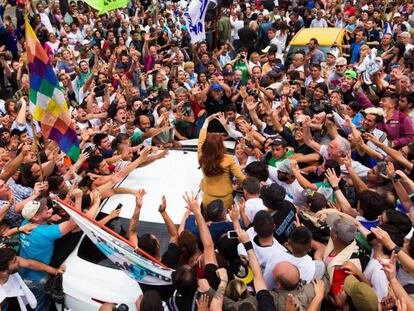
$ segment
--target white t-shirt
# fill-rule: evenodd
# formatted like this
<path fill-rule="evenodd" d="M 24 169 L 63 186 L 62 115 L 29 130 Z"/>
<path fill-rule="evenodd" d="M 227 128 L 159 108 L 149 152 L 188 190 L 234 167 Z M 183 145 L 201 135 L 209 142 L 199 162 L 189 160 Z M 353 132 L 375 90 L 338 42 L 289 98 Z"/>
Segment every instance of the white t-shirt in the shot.
<path fill-rule="evenodd" d="M 297 180 L 290 184 L 283 182 L 278 179 L 277 169 L 275 167 L 269 166 L 268 165 L 269 174 L 269 178 L 274 182 L 278 184 L 285 189 L 286 193 L 286 195 L 290 200 L 293 204 L 299 207 L 305 207 L 306 205 L 306 201 L 302 193 L 304 189 L 299 183 Z"/>
<path fill-rule="evenodd" d="M 272 272 L 275 266 L 279 263 L 283 261 L 289 262 L 297 267 L 299 271 L 300 275 L 300 279 L 308 283 L 317 278 L 322 277 L 325 271 L 325 264 L 321 261 L 313 260 L 311 256 L 307 255 L 300 257 L 296 257 L 289 253 L 282 253 L 275 256 L 274 254 L 270 254 L 267 260 L 267 264 L 264 270 L 263 276 L 268 289 L 270 290 L 275 287 Z"/>
<path fill-rule="evenodd" d="M 0 303 L 4 301 L 8 297 L 17 297 L 18 302 L 19 306 L 22 311 L 26 311 L 26 305 L 29 304 L 31 308 L 35 308 L 37 304 L 36 299 L 34 295 L 24 282 L 18 273 L 10 274 L 6 283 L 0 286 Z"/>
<path fill-rule="evenodd" d="M 253 227 L 252 227 L 247 230 L 247 232 L 252 242 L 255 253 L 261 267 L 264 270 L 267 265 L 267 261 L 273 256 L 280 257 L 278 256 L 287 252 L 286 248 L 279 243 L 274 237 L 273 242 L 271 246 L 261 247 L 263 246 L 257 245 L 254 241 L 254 237 L 257 235 Z M 237 248 L 238 255 L 247 257 L 247 253 L 243 244 L 240 243 Z"/>
<path fill-rule="evenodd" d="M 253 199 L 248 199 L 245 203 L 246 215 L 250 222 L 251 224 L 253 221 L 254 217 L 256 214 L 258 212 L 262 210 L 267 210 L 267 208 L 265 207 L 261 198 L 251 198 Z"/>
<path fill-rule="evenodd" d="M 355 171 L 359 177 L 365 177 L 370 169 L 370 168 L 367 167 L 363 165 L 359 162 L 355 160 L 352 160 L 352 166 Z M 323 158 L 327 159 L 329 158 L 328 149 L 328 145 L 321 145 L 319 153 L 321 154 Z M 349 175 L 349 172 L 347 170 L 345 165 L 341 165 L 340 168 L 341 168 L 341 172 L 346 175 Z"/>
<path fill-rule="evenodd" d="M 372 256 L 366 267 L 363 273 L 364 273 L 365 277 L 369 280 L 377 295 L 379 303 L 380 301 L 387 296 L 389 283 L 385 273 L 382 268 L 381 264 L 378 260 L 373 257 Z"/>

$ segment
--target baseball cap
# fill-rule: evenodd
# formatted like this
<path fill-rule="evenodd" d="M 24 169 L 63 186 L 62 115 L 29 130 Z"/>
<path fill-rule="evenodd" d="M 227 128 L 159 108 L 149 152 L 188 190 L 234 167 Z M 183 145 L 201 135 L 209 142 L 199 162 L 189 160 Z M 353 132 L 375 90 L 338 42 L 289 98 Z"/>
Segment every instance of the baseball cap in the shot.
<path fill-rule="evenodd" d="M 287 145 L 287 141 L 282 138 L 275 138 L 270 144 L 270 146 L 277 146 L 282 145 L 280 146 L 286 147 Z"/>
<path fill-rule="evenodd" d="M 338 237 L 342 242 L 347 243 L 351 243 L 354 239 L 356 231 L 356 227 L 355 226 L 351 221 L 341 217 L 340 215 L 336 214 L 329 214 L 326 220 L 327 225 L 329 226 L 331 230 L 333 230 L 337 233 Z"/>
<path fill-rule="evenodd" d="M 277 162 L 276 165 L 277 170 L 283 173 L 285 173 L 290 174 L 292 171 L 291 167 L 291 163 L 290 159 L 284 159 L 284 160 Z"/>
<path fill-rule="evenodd" d="M 218 83 L 214 83 L 211 87 L 210 90 L 218 90 L 223 91 L 223 89 Z"/>
<path fill-rule="evenodd" d="M 283 64 L 279 63 L 275 65 L 273 69 L 273 71 L 275 71 L 277 73 L 284 72 L 285 70 L 285 66 Z"/>
<path fill-rule="evenodd" d="M 264 205 L 269 208 L 274 209 L 276 205 L 283 201 L 286 195 L 286 192 L 284 188 L 279 185 L 275 183 L 272 184 L 263 186 L 260 190 L 260 196 L 262 199 Z"/>
<path fill-rule="evenodd" d="M 396 12 L 393 16 L 393 18 L 397 17 L 401 17 L 401 14 L 397 12 L 397 14 Z"/>
<path fill-rule="evenodd" d="M 357 78 L 357 73 L 355 71 L 351 70 L 346 70 L 344 74 L 344 77 L 348 77 L 353 79 L 356 80 Z"/>
<path fill-rule="evenodd" d="M 30 201 L 25 204 L 21 213 L 23 217 L 25 219 L 30 221 L 36 214 L 40 208 L 41 206 L 41 202 L 39 201 Z"/>
<path fill-rule="evenodd" d="M 327 207 L 327 201 L 324 195 L 323 194 L 309 189 L 302 190 L 302 194 L 305 199 L 306 203 L 307 203 L 309 208 L 312 212 L 316 212 Z"/>
<path fill-rule="evenodd" d="M 358 311 L 373 311 L 377 310 L 378 304 L 378 298 L 373 288 L 367 284 L 363 282 L 361 282 L 352 275 L 346 277 L 344 284 L 344 290 L 351 299 L 353 304 Z"/>
<path fill-rule="evenodd" d="M 234 278 L 240 280 L 247 285 L 253 281 L 253 273 L 247 262 L 243 257 L 238 257 L 240 258 L 236 258 L 230 266 L 229 269 Z"/>
<path fill-rule="evenodd" d="M 265 48 L 261 50 L 263 54 L 264 53 L 272 53 L 270 54 L 278 52 L 278 49 L 276 45 L 272 44 L 270 45 L 269 45 Z"/>

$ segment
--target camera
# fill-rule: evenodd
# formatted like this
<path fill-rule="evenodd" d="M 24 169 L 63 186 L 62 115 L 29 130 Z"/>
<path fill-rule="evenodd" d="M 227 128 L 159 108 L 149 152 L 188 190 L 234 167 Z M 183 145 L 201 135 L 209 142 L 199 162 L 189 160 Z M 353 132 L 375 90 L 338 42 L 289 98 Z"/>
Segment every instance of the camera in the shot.
<path fill-rule="evenodd" d="M 88 156 L 93 156 L 95 153 L 95 149 L 91 146 L 87 146 L 89 147 L 85 148 L 84 152 L 88 153 L 90 155 Z"/>
<path fill-rule="evenodd" d="M 333 110 L 331 105 L 329 101 L 328 100 L 324 100 L 322 101 L 321 102 L 322 106 L 323 105 L 325 113 L 328 114 L 332 114 Z"/>
<path fill-rule="evenodd" d="M 95 97 L 102 97 L 104 95 L 105 91 L 106 84 L 105 86 L 105 84 L 101 84 L 97 86 L 94 89 Z"/>
<path fill-rule="evenodd" d="M 244 54 L 240 54 L 240 59 L 243 60 L 244 60 L 245 56 Z"/>
<path fill-rule="evenodd" d="M 0 240 L 0 244 L 4 244 L 8 247 L 14 247 L 19 246 L 20 242 L 18 239 L 12 239 L 5 237 L 1 237 Z"/>
<path fill-rule="evenodd" d="M 112 311 L 129 311 L 129 307 L 125 304 L 121 304 L 118 306 L 113 307 Z"/>

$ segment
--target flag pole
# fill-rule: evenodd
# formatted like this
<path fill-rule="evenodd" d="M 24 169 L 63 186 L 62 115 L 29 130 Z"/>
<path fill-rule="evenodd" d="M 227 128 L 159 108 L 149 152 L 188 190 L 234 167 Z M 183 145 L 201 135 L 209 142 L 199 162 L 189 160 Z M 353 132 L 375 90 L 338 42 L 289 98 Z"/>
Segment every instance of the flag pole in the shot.
<path fill-rule="evenodd" d="M 38 141 L 37 136 L 37 132 L 34 123 L 33 118 L 33 114 L 31 120 L 31 125 L 34 139 L 35 149 L 35 153 L 37 158 L 38 164 L 40 167 L 40 181 L 43 182 L 44 180 L 44 176 L 43 172 L 42 163 L 40 157 Z"/>
<path fill-rule="evenodd" d="M 44 180 L 44 176 L 41 159 L 40 158 L 39 147 L 36 128 L 34 122 L 33 117 L 33 113 L 30 119 L 32 119 L 30 121 L 33 134 L 33 138 L 35 147 L 34 153 L 35 152 L 37 160 L 40 170 L 40 181 L 43 182 Z M 29 12 L 27 7 L 24 15 L 25 21 L 25 36 L 27 32 L 26 26 L 29 21 L 28 16 Z M 29 96 L 28 101 L 29 109 L 30 111 L 30 71 L 28 67 L 28 76 L 29 92 Z M 26 47 L 26 56 L 27 54 L 27 45 Z"/>

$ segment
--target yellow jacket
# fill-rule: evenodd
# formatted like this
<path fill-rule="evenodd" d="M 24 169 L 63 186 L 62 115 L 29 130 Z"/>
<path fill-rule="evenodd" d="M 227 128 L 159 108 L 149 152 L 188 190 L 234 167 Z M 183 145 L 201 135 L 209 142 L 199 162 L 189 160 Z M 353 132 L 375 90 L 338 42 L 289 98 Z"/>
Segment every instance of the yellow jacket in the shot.
<path fill-rule="evenodd" d="M 230 194 L 233 192 L 232 183 L 232 177 L 234 176 L 241 183 L 245 178 L 245 176 L 231 155 L 225 154 L 221 164 L 224 170 L 222 174 L 210 177 L 205 175 L 201 181 L 200 185 L 200 189 L 205 193 L 210 196 L 218 197 L 222 197 Z M 207 135 L 207 128 L 202 128 L 199 135 L 198 146 L 198 156 L 200 160 L 202 153 L 202 147 L 206 139 Z"/>

